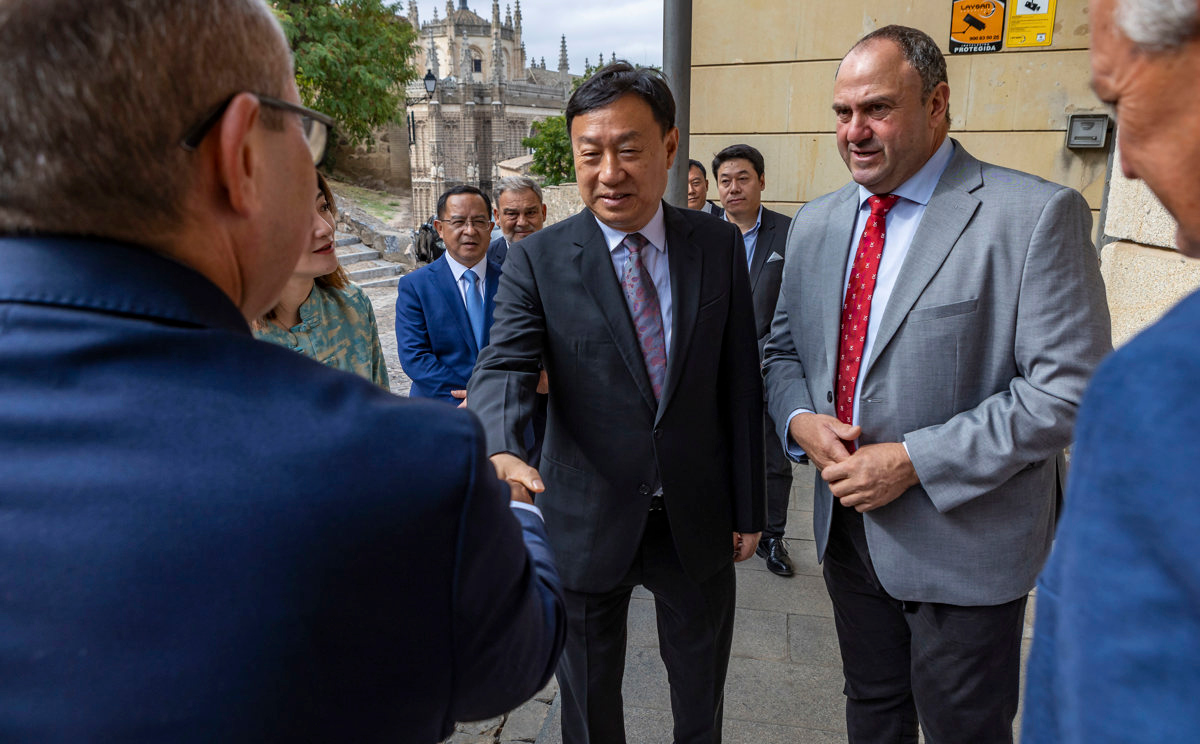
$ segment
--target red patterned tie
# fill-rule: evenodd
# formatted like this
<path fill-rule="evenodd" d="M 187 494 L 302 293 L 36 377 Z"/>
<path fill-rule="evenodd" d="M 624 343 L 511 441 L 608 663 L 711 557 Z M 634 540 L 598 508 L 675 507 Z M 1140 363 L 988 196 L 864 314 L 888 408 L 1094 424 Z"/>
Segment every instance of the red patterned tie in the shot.
<path fill-rule="evenodd" d="M 641 252 L 650 242 L 639 233 L 632 233 L 621 242 L 629 253 L 622 279 L 622 286 L 636 332 L 656 400 L 660 400 L 664 383 L 667 362 L 663 324 L 658 296 L 652 280 L 642 261 Z"/>
<path fill-rule="evenodd" d="M 853 423 L 853 406 L 855 390 L 865 344 L 878 268 L 884 246 L 886 215 L 899 199 L 897 195 L 873 196 L 867 200 L 872 210 L 861 237 L 848 284 L 842 312 L 837 379 L 837 418 L 847 424 Z M 856 447 L 848 441 L 848 448 L 852 453 Z"/>

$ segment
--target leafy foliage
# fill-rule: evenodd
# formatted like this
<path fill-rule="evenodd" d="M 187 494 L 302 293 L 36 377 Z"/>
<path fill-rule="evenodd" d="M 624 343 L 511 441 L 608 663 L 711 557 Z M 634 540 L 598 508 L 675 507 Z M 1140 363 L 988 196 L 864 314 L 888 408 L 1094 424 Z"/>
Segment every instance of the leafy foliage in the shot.
<path fill-rule="evenodd" d="M 533 135 L 522 140 L 522 146 L 533 149 L 533 161 L 529 169 L 535 174 L 543 177 L 545 185 L 550 186 L 575 181 L 575 173 L 573 155 L 564 115 L 557 115 L 535 123 L 533 127 Z"/>
<path fill-rule="evenodd" d="M 274 0 L 272 6 L 283 27 L 295 54 L 297 84 L 304 104 L 330 115 L 337 121 L 339 134 L 352 145 L 368 139 L 373 129 L 402 117 L 405 85 L 417 77 L 412 61 L 417 34 L 384 0 Z"/>

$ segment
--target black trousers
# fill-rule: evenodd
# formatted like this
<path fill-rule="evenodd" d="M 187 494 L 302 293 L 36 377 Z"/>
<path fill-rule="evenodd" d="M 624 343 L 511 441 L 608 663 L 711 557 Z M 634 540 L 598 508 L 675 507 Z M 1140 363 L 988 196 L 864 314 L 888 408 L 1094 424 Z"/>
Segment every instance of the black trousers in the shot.
<path fill-rule="evenodd" d="M 850 744 L 917 743 L 919 723 L 928 744 L 1012 744 L 1012 727 L 1018 706 L 1021 639 L 1027 596 L 1001 605 L 972 607 L 896 600 L 881 587 L 868 554 L 861 514 L 835 504 L 830 537 L 824 561 L 824 577 L 833 604 L 845 679 L 847 725 Z"/>
<path fill-rule="evenodd" d="M 732 563 L 702 583 L 693 582 L 685 573 L 674 548 L 665 511 L 651 512 L 641 546 L 630 570 L 618 586 L 605 593 L 564 592 L 568 617 L 567 643 L 556 672 L 561 690 L 563 744 L 625 744 L 622 690 L 627 638 L 627 614 L 632 589 L 641 583 L 654 595 L 661 658 L 668 672 L 676 744 L 711 744 L 721 741 L 723 693 L 731 645 L 736 583 Z"/>
<path fill-rule="evenodd" d="M 774 423 L 768 414 L 765 418 L 766 441 L 764 450 L 766 469 L 767 507 L 766 511 L 767 521 L 761 538 L 781 538 L 785 535 L 788 508 L 790 500 L 792 481 L 792 466 L 784 451 L 783 447 L 775 433 Z"/>

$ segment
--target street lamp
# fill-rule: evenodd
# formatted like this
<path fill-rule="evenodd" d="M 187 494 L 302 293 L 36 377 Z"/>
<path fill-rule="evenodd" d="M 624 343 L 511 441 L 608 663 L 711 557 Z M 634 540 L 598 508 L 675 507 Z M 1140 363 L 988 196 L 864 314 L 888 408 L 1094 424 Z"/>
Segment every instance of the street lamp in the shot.
<path fill-rule="evenodd" d="M 436 89 L 437 83 L 437 79 L 430 68 L 427 72 L 423 79 L 426 95 L 425 100 L 429 101 L 432 97 Z M 411 109 L 408 114 L 409 144 L 410 148 L 415 145 L 416 133 L 416 128 L 415 117 Z M 418 100 L 406 98 L 406 106 L 410 106 Z"/>
<path fill-rule="evenodd" d="M 423 79 L 425 89 L 427 93 L 427 98 L 431 97 L 436 90 L 437 80 L 431 70 L 432 69 L 427 69 L 427 73 Z"/>

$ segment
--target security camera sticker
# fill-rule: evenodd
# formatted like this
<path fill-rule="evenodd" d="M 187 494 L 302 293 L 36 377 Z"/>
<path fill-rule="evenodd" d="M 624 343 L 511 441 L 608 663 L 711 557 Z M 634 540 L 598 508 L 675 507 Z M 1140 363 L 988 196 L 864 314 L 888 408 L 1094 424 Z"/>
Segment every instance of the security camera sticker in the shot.
<path fill-rule="evenodd" d="M 1049 47 L 1052 43 L 1055 20 L 1056 0 L 1011 0 L 1008 15 L 1004 46 L 1008 48 L 1031 47 Z"/>
<path fill-rule="evenodd" d="M 1000 50 L 1004 36 L 1004 26 L 1006 14 L 1004 0 L 953 0 L 952 6 L 949 50 L 951 54 L 962 54 L 992 52 Z M 1013 0 L 1017 2 L 1027 2 L 1043 3 L 1049 0 Z"/>

